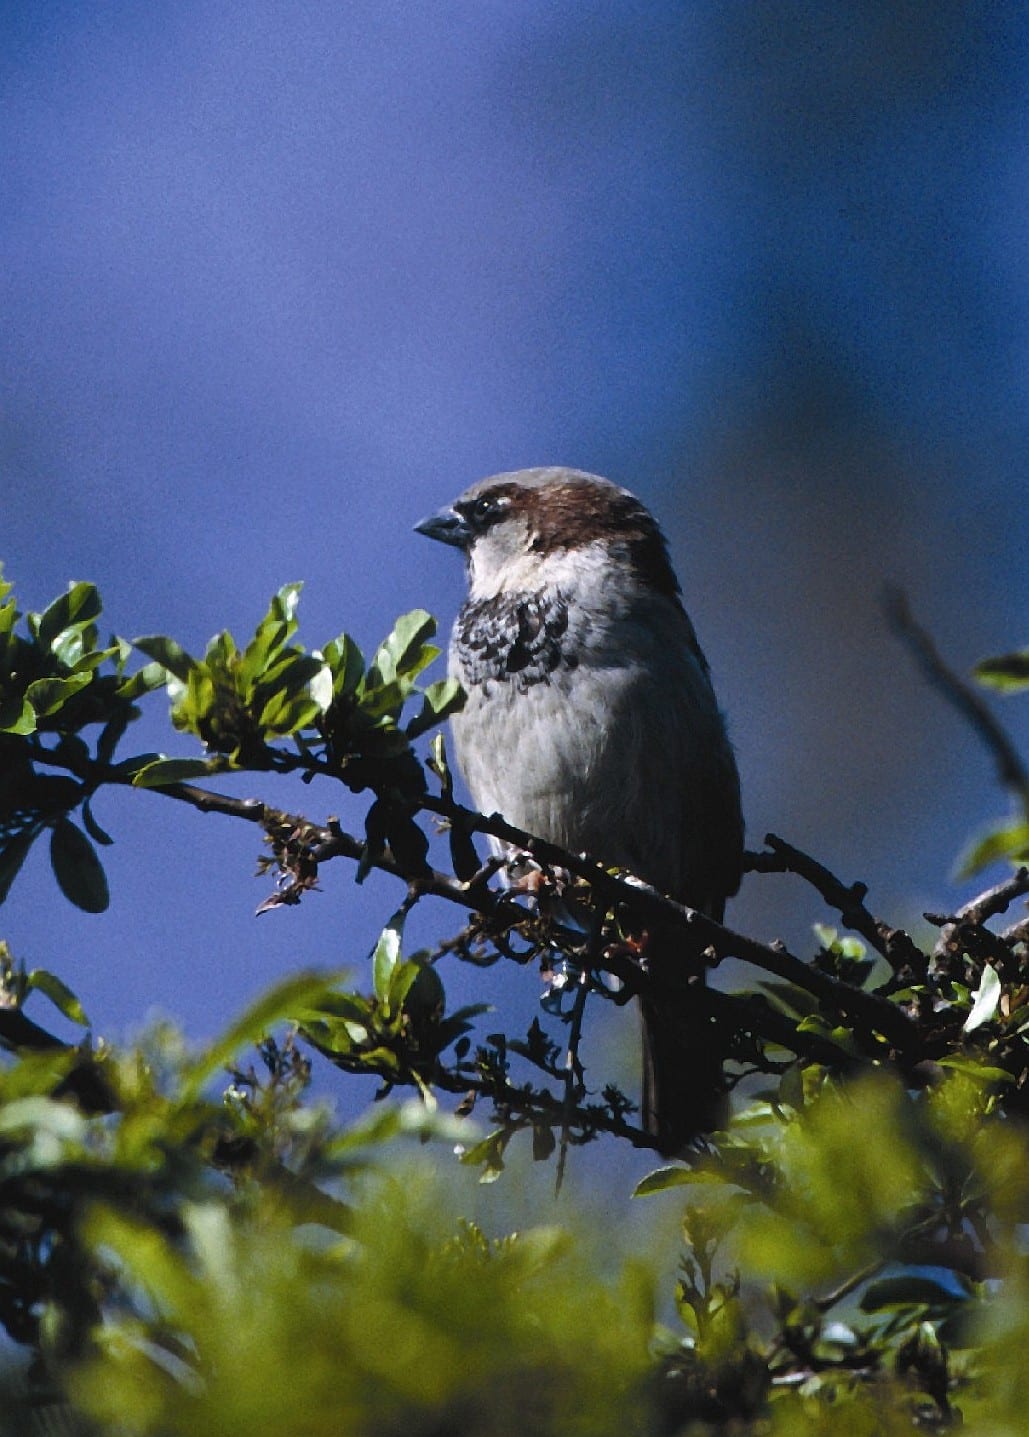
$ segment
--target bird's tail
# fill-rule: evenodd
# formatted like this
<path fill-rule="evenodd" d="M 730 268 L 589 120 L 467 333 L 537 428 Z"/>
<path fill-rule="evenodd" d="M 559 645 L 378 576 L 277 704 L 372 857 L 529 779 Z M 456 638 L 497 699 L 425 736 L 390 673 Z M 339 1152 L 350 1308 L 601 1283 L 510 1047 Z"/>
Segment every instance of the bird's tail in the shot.
<path fill-rule="evenodd" d="M 728 1096 L 722 1072 L 722 1038 L 703 1001 L 703 975 L 697 975 L 684 983 L 680 972 L 678 983 L 665 985 L 661 974 L 652 970 L 652 986 L 641 999 L 643 1040 L 642 1119 L 644 1130 L 656 1140 L 661 1152 L 668 1157 L 680 1152 L 693 1138 L 724 1128 L 728 1117 Z"/>

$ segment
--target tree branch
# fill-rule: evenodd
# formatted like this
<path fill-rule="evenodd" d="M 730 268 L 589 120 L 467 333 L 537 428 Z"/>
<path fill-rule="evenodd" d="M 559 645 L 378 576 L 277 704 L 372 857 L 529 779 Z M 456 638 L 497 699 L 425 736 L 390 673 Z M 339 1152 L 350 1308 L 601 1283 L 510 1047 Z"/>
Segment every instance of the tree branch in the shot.
<path fill-rule="evenodd" d="M 819 862 L 770 832 L 763 841 L 773 850 L 771 854 L 762 852 L 748 855 L 748 866 L 752 871 L 793 873 L 809 882 L 833 909 L 838 911 L 844 926 L 861 935 L 888 962 L 895 973 L 906 968 L 919 977 L 924 977 L 928 962 L 927 957 L 906 932 L 874 917 L 864 903 L 868 888 L 862 882 L 846 885 Z"/>

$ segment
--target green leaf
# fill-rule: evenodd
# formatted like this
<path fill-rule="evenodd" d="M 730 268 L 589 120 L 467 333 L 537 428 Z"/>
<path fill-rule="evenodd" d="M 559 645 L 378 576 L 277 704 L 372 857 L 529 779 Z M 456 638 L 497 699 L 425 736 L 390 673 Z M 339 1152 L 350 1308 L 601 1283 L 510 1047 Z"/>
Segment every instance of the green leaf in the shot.
<path fill-rule="evenodd" d="M 960 857 L 956 874 L 961 879 L 972 877 L 993 862 L 1005 859 L 1018 863 L 1029 861 L 1029 819 L 1019 818 L 997 825 L 978 840 Z"/>
<path fill-rule="evenodd" d="M 850 960 L 862 960 L 867 952 L 864 943 L 858 938 L 851 935 L 840 935 L 837 929 L 829 925 L 817 923 L 813 925 L 813 931 L 821 944 L 825 949 Z"/>
<path fill-rule="evenodd" d="M 399 676 L 414 677 L 431 658 L 424 661 L 424 641 L 436 633 L 436 621 L 426 610 L 416 609 L 397 619 L 392 631 L 377 649 L 369 673 L 369 687 L 390 683 Z"/>
<path fill-rule="evenodd" d="M 453 713 L 463 707 L 466 696 L 459 682 L 451 677 L 433 683 L 424 690 L 422 707 L 417 715 L 406 727 L 407 738 L 413 739 L 422 733 L 442 722 Z"/>
<path fill-rule="evenodd" d="M 220 1037 L 199 1057 L 184 1080 L 184 1093 L 187 1098 L 195 1097 L 212 1077 L 229 1063 L 236 1053 L 246 1044 L 256 1042 L 275 1024 L 293 1018 L 298 1011 L 317 1008 L 324 997 L 343 977 L 343 969 L 323 973 L 307 970 L 289 976 L 264 994 Z"/>
<path fill-rule="evenodd" d="M 369 684 L 362 690 L 359 701 L 359 707 L 362 717 L 371 720 L 395 719 L 411 689 L 410 681 L 393 680 L 380 685 Z M 374 671 L 369 670 L 369 680 Z"/>
<path fill-rule="evenodd" d="M 979 1084 L 1009 1084 L 1015 1081 L 1014 1075 L 1003 1069 L 962 1056 L 955 1056 L 938 1059 L 938 1066 L 969 1078 Z"/>
<path fill-rule="evenodd" d="M 263 673 L 275 659 L 296 631 L 297 627 L 295 617 L 303 584 L 299 582 L 284 585 L 273 597 L 266 614 L 257 627 L 241 658 L 241 674 L 245 683 L 250 682 Z"/>
<path fill-rule="evenodd" d="M 207 760 L 196 758 L 171 758 L 161 757 L 155 762 L 149 763 L 133 776 L 133 785 L 143 788 L 156 788 L 189 780 L 217 772 L 223 767 L 217 760 Z"/>
<path fill-rule="evenodd" d="M 58 711 L 68 699 L 90 684 L 92 677 L 91 672 L 81 672 L 62 678 L 45 678 L 37 680 L 30 684 L 26 691 L 26 697 L 39 717 L 49 716 Z"/>
<path fill-rule="evenodd" d="M 1002 992 L 1001 978 L 991 964 L 986 963 L 983 968 L 978 989 L 974 992 L 972 1009 L 962 1028 L 965 1034 L 971 1033 L 993 1018 L 997 1010 Z"/>
<path fill-rule="evenodd" d="M 709 1171 L 701 1171 L 681 1166 L 667 1166 L 655 1170 L 643 1178 L 637 1185 L 633 1192 L 632 1197 L 647 1196 L 681 1186 L 710 1183 L 719 1179 Z"/>
<path fill-rule="evenodd" d="M 347 697 L 355 692 L 365 672 L 364 659 L 358 645 L 344 632 L 324 647 L 321 654 L 333 677 L 333 689 L 336 697 Z"/>
<path fill-rule="evenodd" d="M 807 1016 L 818 1011 L 818 999 L 806 991 L 787 981 L 760 980 L 757 986 L 768 996 L 770 1004 L 773 1008 L 792 1018 Z"/>
<path fill-rule="evenodd" d="M 227 630 L 223 630 L 213 636 L 206 647 L 204 661 L 211 669 L 217 669 L 228 670 L 239 653 L 237 645 L 231 633 Z"/>
<path fill-rule="evenodd" d="M 83 1027 L 89 1027 L 90 1023 L 78 998 L 66 984 L 54 974 L 42 969 L 34 969 L 26 975 L 26 990 L 34 989 L 44 994 L 64 1016 Z"/>
<path fill-rule="evenodd" d="M 99 594 L 95 586 L 88 583 L 79 582 L 70 584 L 68 592 L 58 598 L 39 616 L 36 633 L 39 644 L 49 649 L 64 631 L 73 625 L 84 625 L 99 617 L 102 608 Z"/>
<path fill-rule="evenodd" d="M 394 971 L 400 962 L 403 927 L 406 914 L 402 911 L 398 911 L 382 931 L 372 954 L 373 992 L 385 1009 L 389 1010 L 390 989 Z"/>
<path fill-rule="evenodd" d="M 51 837 L 50 852 L 51 863 L 59 886 L 67 899 L 84 911 L 94 913 L 104 912 L 109 904 L 109 892 L 105 873 L 95 850 L 86 835 L 68 817 L 62 817 L 54 826 Z"/>
<path fill-rule="evenodd" d="M 989 658 L 976 665 L 973 672 L 980 683 L 1001 692 L 1016 692 L 1029 688 L 1029 649 L 1023 649 L 1008 654 Z"/>
<path fill-rule="evenodd" d="M 0 637 L 11 634 L 20 615 L 14 600 L 13 599 L 0 603 Z M 11 587 L 0 583 L 0 599 L 8 592 Z"/>
<path fill-rule="evenodd" d="M 101 667 L 101 665 L 110 660 L 117 660 L 121 651 L 116 643 L 107 649 L 95 649 L 82 653 L 72 666 L 75 673 L 90 673 Z"/>
<path fill-rule="evenodd" d="M 261 710 L 258 720 L 259 727 L 272 736 L 286 736 L 311 725 L 321 712 L 318 703 L 308 695 L 292 695 L 283 692 L 269 700 Z"/>
<path fill-rule="evenodd" d="M 819 1014 L 811 1014 L 803 1019 L 797 1026 L 797 1033 L 812 1033 L 834 1044 L 851 1057 L 858 1058 L 862 1056 L 861 1051 L 855 1041 L 851 1030 L 841 1025 L 834 1026 Z"/>
<path fill-rule="evenodd" d="M 161 687 L 165 684 L 169 671 L 163 664 L 154 661 L 145 665 L 134 674 L 124 680 L 116 690 L 116 697 L 130 701 Z"/>
<path fill-rule="evenodd" d="M 272 600 L 269 611 L 269 618 L 273 617 L 284 624 L 295 628 L 295 620 L 303 585 L 303 581 L 294 581 L 281 586 Z"/>
<path fill-rule="evenodd" d="M 463 1153 L 460 1158 L 462 1164 L 474 1166 L 484 1165 L 479 1180 L 481 1184 L 488 1184 L 497 1180 L 504 1169 L 504 1153 L 512 1135 L 509 1130 L 497 1129 L 492 1132 L 484 1139 Z"/>
<path fill-rule="evenodd" d="M 332 703 L 334 696 L 334 685 L 332 671 L 327 663 L 322 663 L 310 681 L 309 686 L 310 697 L 315 704 L 319 713 L 325 713 Z"/>
<path fill-rule="evenodd" d="M 395 1012 L 402 1008 L 411 989 L 423 971 L 431 972 L 439 981 L 434 969 L 430 968 L 426 969 L 418 961 L 408 960 L 395 963 L 391 973 L 387 995 L 387 1002 L 390 1012 Z"/>
<path fill-rule="evenodd" d="M 175 687 L 175 682 L 168 684 L 169 696 L 173 699 L 172 719 L 175 726 L 181 730 L 198 733 L 200 723 L 209 716 L 216 703 L 216 687 L 208 666 L 199 664 L 190 671 L 184 686 Z"/>
<path fill-rule="evenodd" d="M 0 731 L 24 736 L 33 733 L 36 728 L 36 713 L 27 697 L 16 695 L 0 702 Z"/>
<path fill-rule="evenodd" d="M 149 658 L 155 661 L 183 683 L 188 682 L 190 672 L 197 667 L 197 661 L 169 637 L 160 635 L 138 637 L 132 641 L 133 645 Z"/>

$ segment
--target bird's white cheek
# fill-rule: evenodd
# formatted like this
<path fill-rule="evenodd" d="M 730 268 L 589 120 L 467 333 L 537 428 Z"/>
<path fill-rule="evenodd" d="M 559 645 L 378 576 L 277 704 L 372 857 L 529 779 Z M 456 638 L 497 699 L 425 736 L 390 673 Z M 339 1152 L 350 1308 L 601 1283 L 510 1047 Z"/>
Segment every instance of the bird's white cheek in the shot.
<path fill-rule="evenodd" d="M 469 555 L 469 596 L 474 602 L 502 594 L 530 594 L 544 592 L 574 592 L 583 606 L 607 602 L 618 577 L 612 570 L 608 545 L 598 541 L 575 549 L 564 549 L 543 555 L 530 549 L 530 534 L 525 526 L 511 522 L 497 528 L 474 545 Z"/>

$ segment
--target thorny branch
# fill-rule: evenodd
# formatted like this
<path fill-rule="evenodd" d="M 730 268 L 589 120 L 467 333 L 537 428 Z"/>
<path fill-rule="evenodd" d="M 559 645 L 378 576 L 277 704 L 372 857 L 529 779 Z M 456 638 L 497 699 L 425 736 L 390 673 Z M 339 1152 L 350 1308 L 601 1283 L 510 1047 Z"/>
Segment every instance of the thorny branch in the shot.
<path fill-rule="evenodd" d="M 591 971 L 608 968 L 625 984 L 621 1002 L 647 989 L 646 959 L 622 945 L 606 947 L 598 938 L 609 916 L 637 932 L 657 930 L 680 938 L 684 951 L 683 978 L 731 958 L 748 964 L 810 995 L 826 1019 L 824 1033 L 805 1027 L 759 994 L 733 995 L 706 988 L 703 1000 L 727 1037 L 727 1048 L 744 1071 L 781 1072 L 795 1056 L 840 1067 L 849 1061 L 843 1048 L 829 1038 L 829 1030 L 843 1022 L 866 1057 L 896 1061 L 909 1074 L 937 1052 L 946 1021 L 934 1024 L 930 1042 L 923 1019 L 886 995 L 930 980 L 930 960 L 905 931 L 875 916 L 867 906 L 865 884 L 845 883 L 821 863 L 772 833 L 765 850 L 745 856 L 750 871 L 793 873 L 812 886 L 893 970 L 893 981 L 881 991 L 869 991 L 791 953 L 782 942 L 763 942 L 732 930 L 624 872 L 607 868 L 588 853 L 570 853 L 505 821 L 499 814 L 482 815 L 457 804 L 441 779 L 441 793 L 389 798 L 412 818 L 420 810 L 434 814 L 461 835 L 469 855 L 471 834 L 484 834 L 537 861 L 547 882 L 554 871 L 590 889 L 597 924 L 587 953 L 577 953 L 585 974 L 573 1013 L 562 1097 L 497 1084 L 495 1077 L 470 1083 L 467 1073 L 450 1073 L 440 1064 L 436 1079 L 440 1087 L 486 1096 L 509 1116 L 553 1122 L 568 1143 L 570 1109 L 577 1125 L 588 1110 L 594 1127 L 617 1133 L 639 1146 L 652 1146 L 646 1134 L 623 1121 L 615 1109 L 587 1109 L 577 1055 L 578 1032 Z M 392 875 L 407 887 L 406 907 L 431 894 L 475 915 L 469 927 L 442 949 L 482 963 L 503 955 L 527 962 L 561 934 L 548 935 L 538 912 L 505 888 L 490 885 L 503 860 L 491 859 L 468 879 L 429 867 L 420 853 L 347 832 L 335 818 L 319 825 L 255 799 L 241 799 L 186 782 L 167 785 L 158 791 L 193 808 L 258 824 L 268 837 L 280 872 L 279 890 L 257 910 L 298 902 L 315 883 L 320 865 L 338 857 Z M 935 918 L 943 930 L 934 958 L 961 950 L 1003 966 L 1004 947 L 1024 940 L 1025 922 L 998 936 L 983 925 L 1029 890 L 1029 879 L 1024 870 L 948 918 Z M 896 600 L 895 619 L 933 677 L 970 716 L 993 750 L 1004 782 L 1029 794 L 1029 780 L 1019 758 L 985 706 L 943 663 L 928 637 L 915 625 L 902 598 Z M 90 773 L 78 775 L 93 788 L 100 783 L 130 784 L 131 773 L 90 763 Z M 6 1019 L 15 1015 L 0 1013 L 0 1041 L 19 1041 Z M 19 1036 L 30 1044 L 47 1039 L 42 1030 L 27 1037 L 24 1026 Z M 510 938 L 517 931 L 529 946 L 515 953 Z M 784 1062 L 764 1052 L 764 1044 L 783 1050 Z M 307 759 L 293 756 L 283 767 L 303 767 Z M 320 760 L 312 771 L 327 772 Z"/>
<path fill-rule="evenodd" d="M 494 836 L 543 863 L 563 869 L 587 881 L 607 907 L 624 906 L 648 926 L 661 928 L 687 939 L 690 950 L 699 955 L 709 948 L 717 959 L 737 958 L 798 986 L 848 1016 L 870 1036 L 877 1033 L 905 1050 L 917 1047 L 917 1028 L 904 1012 L 887 999 L 855 987 L 806 964 L 779 943 L 767 944 L 734 932 L 705 915 L 671 899 L 641 880 L 609 870 L 588 854 L 572 854 L 509 823 L 498 814 L 482 816 L 447 799 L 424 796 L 421 806 L 469 830 Z M 307 825 L 314 841 L 309 855 L 316 865 L 338 856 L 365 862 L 410 884 L 419 893 L 439 897 L 491 918 L 506 910 L 512 922 L 525 917 L 524 910 L 514 909 L 509 895 L 474 880 L 464 882 L 438 870 L 408 873 L 389 851 L 368 855 L 366 843 L 333 823 L 324 828 Z M 233 814 L 267 825 L 271 816 L 281 821 L 285 816 L 251 800 L 238 800 L 187 785 L 171 785 L 162 791 L 204 810 Z M 820 866 L 786 844 L 786 848 L 809 872 Z M 830 892 L 853 894 L 824 869 Z"/>
<path fill-rule="evenodd" d="M 906 971 L 913 976 L 924 977 L 927 965 L 926 956 L 905 931 L 874 917 L 864 904 L 868 886 L 859 882 L 846 886 L 823 865 L 770 832 L 764 842 L 773 851 L 747 854 L 747 866 L 751 871 L 793 873 L 803 878 L 817 890 L 829 905 L 838 911 L 845 926 L 865 938 L 874 950 L 884 957 L 896 973 Z"/>
<path fill-rule="evenodd" d="M 1029 868 L 1023 866 L 1007 879 L 965 904 L 953 916 L 925 913 L 926 918 L 942 930 L 932 953 L 937 963 L 966 948 L 985 952 L 1003 968 L 1008 965 L 1015 945 L 1029 937 L 1029 918 L 997 935 L 984 926 L 988 920 L 1006 911 L 1012 902 L 1029 892 Z"/>

